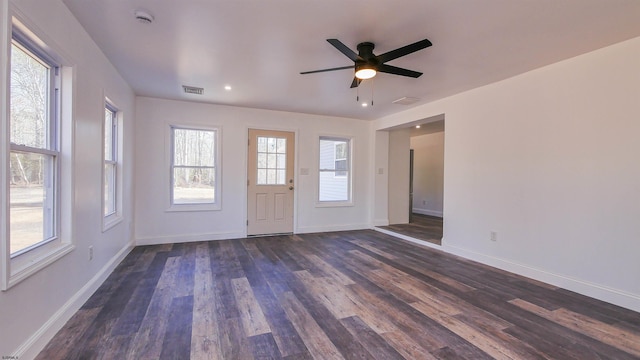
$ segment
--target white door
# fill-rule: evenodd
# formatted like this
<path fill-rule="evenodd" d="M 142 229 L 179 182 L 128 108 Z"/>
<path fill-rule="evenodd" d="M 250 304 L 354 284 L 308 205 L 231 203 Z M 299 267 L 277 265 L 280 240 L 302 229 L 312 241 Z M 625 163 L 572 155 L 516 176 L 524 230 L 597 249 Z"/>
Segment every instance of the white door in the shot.
<path fill-rule="evenodd" d="M 293 232 L 294 156 L 294 133 L 290 132 L 249 129 L 248 172 L 248 212 L 247 235 L 255 235 L 289 233 Z"/>

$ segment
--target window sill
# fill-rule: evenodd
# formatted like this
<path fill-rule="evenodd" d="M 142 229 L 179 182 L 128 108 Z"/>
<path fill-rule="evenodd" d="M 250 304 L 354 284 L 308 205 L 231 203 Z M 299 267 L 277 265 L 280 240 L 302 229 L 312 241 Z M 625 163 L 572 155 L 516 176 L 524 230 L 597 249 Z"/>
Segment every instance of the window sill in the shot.
<path fill-rule="evenodd" d="M 218 204 L 185 204 L 181 205 L 173 205 L 166 209 L 165 212 L 192 212 L 213 211 L 217 211 L 221 210 L 221 206 Z"/>
<path fill-rule="evenodd" d="M 123 217 L 120 215 L 111 215 L 103 218 L 103 227 L 102 232 L 105 232 L 114 227 L 123 221 Z"/>
<path fill-rule="evenodd" d="M 324 208 L 343 207 L 353 207 L 354 203 L 351 201 L 324 201 L 322 202 L 316 202 L 315 207 L 318 208 Z"/>
<path fill-rule="evenodd" d="M 12 272 L 2 290 L 7 290 L 58 260 L 75 249 L 74 244 L 61 244 L 38 256 L 33 256 L 24 261 L 20 264 L 12 265 Z M 16 260 L 11 259 L 12 263 Z"/>

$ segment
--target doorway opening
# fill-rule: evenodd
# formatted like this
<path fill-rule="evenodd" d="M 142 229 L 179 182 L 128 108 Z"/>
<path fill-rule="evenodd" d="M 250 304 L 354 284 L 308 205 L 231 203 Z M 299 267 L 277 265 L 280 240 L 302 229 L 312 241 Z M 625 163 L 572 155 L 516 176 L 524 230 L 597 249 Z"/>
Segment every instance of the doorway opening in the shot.
<path fill-rule="evenodd" d="M 444 115 L 408 124 L 402 128 L 390 129 L 389 144 L 389 225 L 380 228 L 416 239 L 441 246 L 443 236 L 444 174 L 444 143 L 445 126 Z"/>

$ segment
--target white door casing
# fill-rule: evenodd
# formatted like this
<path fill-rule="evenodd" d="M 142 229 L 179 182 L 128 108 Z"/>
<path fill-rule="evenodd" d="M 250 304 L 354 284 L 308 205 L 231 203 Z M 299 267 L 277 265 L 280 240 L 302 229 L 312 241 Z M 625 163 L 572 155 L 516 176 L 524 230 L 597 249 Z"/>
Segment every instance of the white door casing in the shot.
<path fill-rule="evenodd" d="M 286 233 L 293 233 L 294 175 L 294 164 L 295 134 L 291 132 L 249 129 L 248 172 L 247 196 L 248 200 L 247 215 L 247 235 L 260 235 Z"/>

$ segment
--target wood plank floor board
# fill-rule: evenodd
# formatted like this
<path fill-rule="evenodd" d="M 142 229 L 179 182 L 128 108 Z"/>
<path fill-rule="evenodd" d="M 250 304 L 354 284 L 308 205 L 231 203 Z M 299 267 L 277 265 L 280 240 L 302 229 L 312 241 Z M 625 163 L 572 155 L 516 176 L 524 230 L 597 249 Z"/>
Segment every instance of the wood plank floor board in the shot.
<path fill-rule="evenodd" d="M 161 353 L 164 336 L 167 329 L 171 306 L 174 296 L 173 289 L 178 271 L 180 260 L 178 257 L 169 257 L 158 281 L 157 287 L 154 292 L 150 301 L 147 313 L 142 322 L 138 331 L 134 336 L 126 358 L 153 359 L 158 359 Z"/>
<path fill-rule="evenodd" d="M 192 322 L 193 296 L 182 296 L 174 298 L 171 304 L 170 309 L 167 329 L 164 337 L 160 359 L 165 359 L 169 360 L 178 359 L 188 359 L 190 356 L 192 328 Z"/>
<path fill-rule="evenodd" d="M 437 348 L 449 344 L 458 351 L 474 358 L 490 358 L 468 342 L 460 337 L 452 336 L 450 331 L 406 303 L 401 302 L 397 302 L 392 298 L 386 298 L 393 303 L 396 310 L 403 309 L 394 316 L 398 317 L 401 314 L 407 314 L 412 317 L 413 327 L 420 330 L 419 333 L 428 334 L 428 339 L 418 336 L 417 339 L 425 344 L 431 343 L 430 347 Z M 377 286 L 369 281 L 366 277 L 350 271 L 345 266 L 347 259 L 341 255 L 347 253 L 347 251 L 335 251 L 339 249 L 333 249 L 332 256 L 327 260 L 334 266 L 340 269 L 357 283 L 363 285 L 369 285 L 369 288 L 375 289 Z M 417 335 L 409 331 L 407 333 L 414 337 Z M 381 311 L 379 305 L 377 310 Z M 320 250 L 317 246 L 315 250 Z"/>
<path fill-rule="evenodd" d="M 243 330 L 241 328 L 241 322 L 239 318 L 228 318 L 221 321 L 220 327 L 221 339 L 221 345 L 222 359 L 253 359 L 251 345 L 248 338 L 243 334 Z"/>
<path fill-rule="evenodd" d="M 213 276 L 210 265 L 209 254 L 209 250 L 207 244 L 199 244 L 196 249 L 196 258 L 194 280 L 194 300 L 190 358 L 197 359 L 217 359 L 221 358 L 221 352 L 220 337 L 218 325 L 218 320 L 216 312 L 215 295 L 213 280 Z"/>
<path fill-rule="evenodd" d="M 122 311 L 127 314 L 126 318 L 120 315 L 111 333 L 115 336 L 120 335 L 131 335 L 137 333 L 142 321 L 145 316 L 153 294 L 158 284 L 159 279 L 163 272 L 165 265 L 167 259 L 163 256 L 159 257 L 154 257 L 150 262 L 148 257 L 141 256 L 140 259 L 149 263 L 143 267 L 148 271 L 141 272 L 144 274 L 132 293 L 130 298 L 127 302 Z M 132 271 L 138 270 L 140 268 L 133 266 Z"/>
<path fill-rule="evenodd" d="M 279 350 L 275 340 L 271 333 L 263 333 L 265 334 L 256 335 L 248 338 L 250 343 L 253 356 L 253 358 L 258 359 L 279 359 L 283 357 Z"/>
<path fill-rule="evenodd" d="M 640 314 L 635 312 L 436 250 L 419 246 L 372 230 L 305 234 L 136 247 L 129 254 L 100 287 L 39 354 L 38 359 L 340 359 L 640 359 Z"/>
<path fill-rule="evenodd" d="M 371 328 L 358 317 L 356 316 L 341 319 L 341 322 L 347 329 L 369 352 L 375 359 L 383 360 L 402 359 L 404 358 L 397 350 L 387 343 L 387 341 L 378 333 Z"/>
<path fill-rule="evenodd" d="M 260 253 L 254 243 L 248 242 L 243 244 L 237 243 L 235 247 L 238 259 L 244 271 L 247 276 L 247 280 L 252 290 L 258 305 L 265 316 L 265 321 L 269 325 L 270 330 L 282 356 L 287 356 L 299 353 L 303 353 L 305 348 L 303 343 L 293 326 L 287 318 L 285 312 L 273 292 L 265 276 L 273 271 L 273 262 Z M 263 268 L 267 270 L 263 272 Z"/>
<path fill-rule="evenodd" d="M 554 350 L 546 353 L 551 359 L 563 353 L 569 349 L 573 349 L 561 357 L 569 359 L 623 359 L 630 358 L 629 355 L 599 341 L 593 343 L 584 335 L 573 331 L 561 325 L 538 316 L 507 302 L 501 302 L 492 297 L 482 296 L 482 291 L 478 290 L 474 297 L 467 298 L 469 302 L 499 316 L 507 321 L 511 322 L 514 326 L 504 330 L 522 341 L 536 344 L 536 348 L 543 347 L 542 342 L 547 343 L 547 348 Z M 538 337 L 534 342 L 531 338 L 523 339 L 515 335 L 514 329 L 525 329 L 527 335 Z"/>
<path fill-rule="evenodd" d="M 358 342 L 330 311 L 330 310 L 323 305 L 321 300 L 317 298 L 307 289 L 305 284 L 299 280 L 294 280 L 289 283 L 294 294 L 307 310 L 311 316 L 318 325 L 327 335 L 345 359 L 368 359 L 372 358 L 364 346 Z"/>

